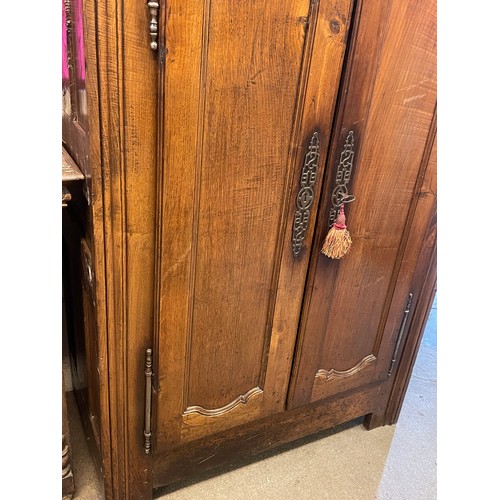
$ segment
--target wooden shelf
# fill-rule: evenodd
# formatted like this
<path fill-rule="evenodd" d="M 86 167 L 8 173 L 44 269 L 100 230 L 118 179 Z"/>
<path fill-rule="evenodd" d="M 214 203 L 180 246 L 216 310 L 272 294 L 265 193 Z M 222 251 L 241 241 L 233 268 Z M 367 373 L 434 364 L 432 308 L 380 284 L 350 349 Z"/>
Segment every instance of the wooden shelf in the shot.
<path fill-rule="evenodd" d="M 63 184 L 65 183 L 85 179 L 83 174 L 64 147 L 62 149 L 62 180 Z"/>

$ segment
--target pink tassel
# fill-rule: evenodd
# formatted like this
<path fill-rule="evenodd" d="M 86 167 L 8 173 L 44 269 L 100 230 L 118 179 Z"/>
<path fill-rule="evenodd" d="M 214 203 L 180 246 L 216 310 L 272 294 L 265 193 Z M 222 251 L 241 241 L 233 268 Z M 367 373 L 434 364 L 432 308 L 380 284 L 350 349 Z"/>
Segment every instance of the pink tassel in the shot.
<path fill-rule="evenodd" d="M 329 231 L 324 242 L 321 252 L 328 257 L 334 259 L 339 259 L 348 253 L 352 245 L 352 241 L 346 225 L 346 220 L 344 212 L 344 205 L 342 204 L 340 208 L 340 212 L 333 226 Z"/>

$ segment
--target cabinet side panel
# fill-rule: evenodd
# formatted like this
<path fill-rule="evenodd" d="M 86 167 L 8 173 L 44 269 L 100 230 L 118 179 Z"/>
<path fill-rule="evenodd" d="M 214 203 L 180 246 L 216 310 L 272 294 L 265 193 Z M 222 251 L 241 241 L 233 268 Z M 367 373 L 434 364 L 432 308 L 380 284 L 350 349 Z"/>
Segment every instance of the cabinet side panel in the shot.
<path fill-rule="evenodd" d="M 92 190 L 93 235 L 96 287 L 96 303 L 101 389 L 101 413 L 106 416 L 106 427 L 102 426 L 106 455 L 103 459 L 106 485 L 106 497 L 129 499 L 151 498 L 149 479 L 151 458 L 144 454 L 143 432 L 144 426 L 144 351 L 153 343 L 154 263 L 156 166 L 156 125 L 158 58 L 149 48 L 149 12 L 147 5 L 129 0 L 122 1 L 107 0 L 103 1 L 85 1 L 86 28 L 95 38 L 95 52 L 87 59 L 88 91 L 91 172 L 93 177 Z"/>
<path fill-rule="evenodd" d="M 125 409 L 128 438 L 128 499 L 148 498 L 150 488 L 151 458 L 144 453 L 145 402 L 145 351 L 153 345 L 153 313 L 155 276 L 156 188 L 157 122 L 159 54 L 151 50 L 148 38 L 149 10 L 144 3 L 133 0 L 125 0 L 123 4 L 123 92 L 122 133 L 124 149 L 121 178 L 125 220 L 123 228 L 126 253 L 125 285 L 121 291 L 125 306 L 125 327 L 123 333 L 123 344 L 125 351 L 122 380 L 124 397 L 121 403 Z"/>

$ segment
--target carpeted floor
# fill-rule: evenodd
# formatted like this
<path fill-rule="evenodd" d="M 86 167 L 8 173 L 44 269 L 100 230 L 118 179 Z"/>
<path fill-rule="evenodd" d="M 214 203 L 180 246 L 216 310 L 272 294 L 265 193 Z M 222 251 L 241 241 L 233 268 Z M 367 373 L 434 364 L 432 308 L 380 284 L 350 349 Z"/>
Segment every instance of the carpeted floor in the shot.
<path fill-rule="evenodd" d="M 279 453 L 262 455 L 243 466 L 196 482 L 187 482 L 177 489 L 166 488 L 158 490 L 155 497 L 167 500 L 265 500 L 269 499 L 320 500 L 432 500 L 436 498 L 437 469 L 436 462 L 436 370 L 437 360 L 436 321 L 437 308 L 434 302 L 398 424 L 367 431 L 361 424 L 361 419 L 322 433 L 313 438 L 309 437 L 281 449 Z M 74 475 L 76 491 L 73 498 L 77 500 L 95 500 L 103 498 L 79 418 L 72 392 L 68 397 Z"/>

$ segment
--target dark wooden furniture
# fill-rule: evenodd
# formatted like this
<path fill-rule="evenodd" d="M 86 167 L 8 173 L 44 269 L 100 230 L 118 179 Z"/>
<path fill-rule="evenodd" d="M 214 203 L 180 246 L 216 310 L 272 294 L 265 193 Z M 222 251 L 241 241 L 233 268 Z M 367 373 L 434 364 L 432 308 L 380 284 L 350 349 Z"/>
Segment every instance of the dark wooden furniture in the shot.
<path fill-rule="evenodd" d="M 72 469 L 71 464 L 71 450 L 67 406 L 64 376 L 64 371 L 62 374 L 62 497 L 71 498 L 75 489 Z M 67 207 L 69 202 L 72 198 L 70 187 L 73 183 L 83 180 L 84 176 L 76 164 L 72 159 L 66 150 L 62 147 L 62 208 Z"/>
<path fill-rule="evenodd" d="M 72 215 L 82 243 L 67 252 L 74 268 L 80 269 L 80 298 L 75 299 L 74 370 L 80 389 L 79 400 L 108 498 L 150 498 L 154 487 L 172 483 L 363 415 L 367 428 L 394 423 L 397 419 L 435 288 L 436 194 L 436 1 L 313 0 L 234 2 L 189 2 L 83 1 L 86 72 L 67 73 L 79 83 L 63 87 L 68 104 L 63 122 L 63 139 L 74 160 L 83 162 L 85 188 L 80 210 Z M 319 251 L 344 195 L 357 197 L 345 207 L 353 244 L 351 252 L 339 262 L 328 258 Z M 67 2 L 66 18 L 82 19 L 71 12 L 82 4 Z M 84 94 L 84 113 L 73 111 Z M 65 32 L 70 41 L 76 30 Z"/>

